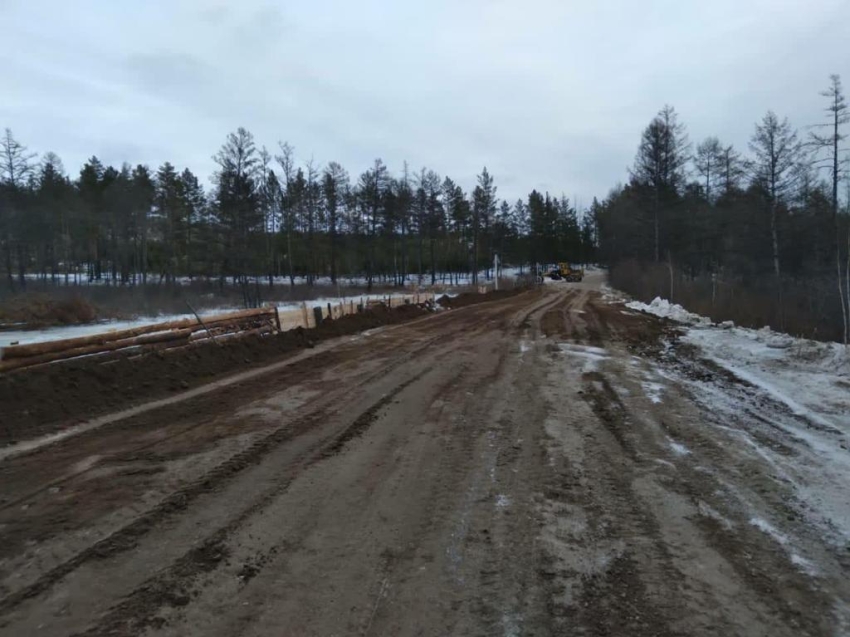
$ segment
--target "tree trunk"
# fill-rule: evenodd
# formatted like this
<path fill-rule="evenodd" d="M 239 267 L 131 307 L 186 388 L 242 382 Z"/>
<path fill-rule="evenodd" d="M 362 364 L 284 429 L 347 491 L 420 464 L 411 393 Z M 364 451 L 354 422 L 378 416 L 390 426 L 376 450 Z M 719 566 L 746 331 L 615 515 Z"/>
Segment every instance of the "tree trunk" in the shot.
<path fill-rule="evenodd" d="M 655 193 L 654 218 L 654 244 L 655 262 L 660 263 L 660 226 L 659 222 L 660 206 L 660 195 L 656 186 Z"/>
<path fill-rule="evenodd" d="M 774 272 L 778 280 L 781 274 L 780 269 L 779 247 L 778 232 L 777 209 L 775 195 L 771 194 L 770 208 L 771 220 L 772 250 Z"/>
<path fill-rule="evenodd" d="M 20 241 L 18 241 L 17 246 L 18 263 L 19 283 L 22 290 L 26 287 L 25 271 L 26 269 L 24 249 Z"/>
<path fill-rule="evenodd" d="M 15 291 L 15 286 L 11 253 L 11 246 L 7 239 L 6 245 L 5 256 L 7 274 L 7 278 L 9 286 L 10 291 L 13 292 Z"/>
<path fill-rule="evenodd" d="M 293 269 L 292 248 L 292 235 L 291 220 L 287 225 L 287 255 L 289 274 L 290 283 L 291 287 L 294 287 L 294 273 Z"/>
<path fill-rule="evenodd" d="M 336 224 L 335 220 L 332 224 L 330 235 L 330 270 L 331 282 L 335 285 L 337 278 L 336 254 L 337 250 Z"/>
<path fill-rule="evenodd" d="M 848 345 L 848 322 L 847 307 L 845 301 L 844 291 L 842 278 L 841 259 L 840 248 L 836 252 L 837 277 L 838 285 L 839 299 L 841 307 L 842 318 L 843 336 L 845 345 Z"/>
<path fill-rule="evenodd" d="M 420 223 L 418 242 L 418 283 L 421 287 L 423 276 L 423 242 L 424 240 L 423 235 L 422 224 Z"/>
<path fill-rule="evenodd" d="M 847 323 L 844 324 L 844 344 L 850 346 L 850 223 L 847 226 L 847 262 L 844 273 L 844 284 L 847 286 L 844 293 L 844 298 L 847 303 Z"/>
<path fill-rule="evenodd" d="M 435 241 L 432 236 L 430 240 L 430 248 L 431 270 L 431 285 L 433 286 L 436 281 L 436 269 L 435 246 Z"/>

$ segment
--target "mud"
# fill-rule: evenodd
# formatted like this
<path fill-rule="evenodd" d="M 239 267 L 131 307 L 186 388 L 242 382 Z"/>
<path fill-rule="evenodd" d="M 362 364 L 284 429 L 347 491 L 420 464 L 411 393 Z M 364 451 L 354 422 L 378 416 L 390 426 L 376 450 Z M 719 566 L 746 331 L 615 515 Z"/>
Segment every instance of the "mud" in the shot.
<path fill-rule="evenodd" d="M 690 383 L 707 383 L 730 399 L 755 389 L 733 382 L 678 342 L 676 326 L 603 302 L 590 281 L 580 286 L 533 291 L 492 302 L 426 315 L 385 328 L 320 340 L 247 380 L 127 418 L 0 462 L 0 634 L 209 636 L 258 635 L 573 635 L 824 637 L 847 633 L 847 549 L 832 545 L 815 531 L 774 464 L 736 441 L 735 430 L 751 430 L 779 459 L 804 452 L 802 444 L 768 426 L 782 408 L 763 399 L 754 418 L 745 411 L 725 418 L 697 404 Z M 665 384 L 660 403 L 642 389 L 648 377 Z M 754 518 L 769 520 L 784 544 L 751 523 Z M 809 561 L 793 559 L 790 545 Z"/>
<path fill-rule="evenodd" d="M 205 343 L 177 351 L 164 351 L 144 356 L 100 362 L 94 359 L 76 359 L 0 376 L 0 446 L 12 444 L 20 440 L 52 432 L 99 415 L 196 387 L 224 375 L 266 363 L 329 339 L 421 317 L 429 313 L 425 307 L 408 305 L 390 309 L 378 306 L 360 314 L 348 315 L 334 321 L 327 320 L 317 328 L 306 330 L 301 328 L 270 336 L 253 336 L 220 340 L 219 344 Z"/>
<path fill-rule="evenodd" d="M 437 299 L 437 303 L 441 306 L 448 309 L 455 309 L 481 303 L 482 295 L 472 292 L 470 293 L 463 293 L 452 298 L 445 294 Z M 520 287 L 508 290 L 502 290 L 489 292 L 484 295 L 488 301 L 508 299 L 527 290 L 527 288 Z"/>

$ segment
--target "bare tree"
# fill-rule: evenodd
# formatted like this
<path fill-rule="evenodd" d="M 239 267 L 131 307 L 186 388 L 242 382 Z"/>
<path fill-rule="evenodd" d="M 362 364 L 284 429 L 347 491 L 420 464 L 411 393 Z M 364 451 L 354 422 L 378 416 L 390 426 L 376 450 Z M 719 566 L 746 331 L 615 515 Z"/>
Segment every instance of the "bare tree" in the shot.
<path fill-rule="evenodd" d="M 697 145 L 694 161 L 697 172 L 703 179 L 706 200 L 710 202 L 713 200 L 712 195 L 712 186 L 721 180 L 724 164 L 724 150 L 717 137 L 708 137 L 704 141 Z"/>
<path fill-rule="evenodd" d="M 830 130 L 828 134 L 810 133 L 810 142 L 814 149 L 825 154 L 817 164 L 818 168 L 828 168 L 830 172 L 832 191 L 831 205 L 834 223 L 836 227 L 836 262 L 839 294 L 843 323 L 845 344 L 850 343 L 850 280 L 847 281 L 848 290 L 845 297 L 842 275 L 841 242 L 838 231 L 838 216 L 839 202 L 838 197 L 839 181 L 846 176 L 844 166 L 846 159 L 846 150 L 840 146 L 847 136 L 842 133 L 842 126 L 850 122 L 850 108 L 843 93 L 840 77 L 834 73 L 830 78 L 830 86 L 820 94 L 829 101 L 826 109 L 828 122 L 816 126 Z"/>
<path fill-rule="evenodd" d="M 0 181 L 14 188 L 23 187 L 35 168 L 33 161 L 37 154 L 28 152 L 27 147 L 15 139 L 11 130 L 6 128 L 3 136 L 0 140 Z"/>
<path fill-rule="evenodd" d="M 796 168 L 800 160 L 800 145 L 796 133 L 791 127 L 787 119 L 779 120 L 775 113 L 769 111 L 757 126 L 749 145 L 754 157 L 750 164 L 751 173 L 754 184 L 761 188 L 766 198 L 769 209 L 771 229 L 773 265 L 777 281 L 781 274 L 779 247 L 778 208 L 792 192 L 796 184 L 798 172 Z"/>
<path fill-rule="evenodd" d="M 838 194 L 839 182 L 843 175 L 843 160 L 847 150 L 840 146 L 847 136 L 841 132 L 841 127 L 850 121 L 850 109 L 843 94 L 840 76 L 833 74 L 830 78 L 831 83 L 828 89 L 819 93 L 828 99 L 828 105 L 825 110 L 828 114 L 828 121 L 816 127 L 821 128 L 826 128 L 830 130 L 829 134 L 823 135 L 814 132 L 810 133 L 810 143 L 817 150 L 826 151 L 825 161 L 831 172 L 832 198 L 831 203 L 834 220 L 838 213 Z M 819 162 L 819 167 L 823 165 Z"/>
<path fill-rule="evenodd" d="M 724 147 L 721 151 L 721 169 L 723 189 L 723 195 L 728 196 L 741 187 L 740 183 L 746 172 L 740 153 L 737 152 L 732 145 Z"/>
<path fill-rule="evenodd" d="M 280 154 L 275 156 L 283 174 L 284 182 L 280 193 L 282 214 L 282 225 L 286 233 L 287 249 L 287 264 L 291 287 L 294 287 L 293 252 L 292 238 L 295 223 L 295 207 L 291 197 L 293 181 L 295 177 L 294 154 L 294 148 L 287 142 L 279 142 Z"/>

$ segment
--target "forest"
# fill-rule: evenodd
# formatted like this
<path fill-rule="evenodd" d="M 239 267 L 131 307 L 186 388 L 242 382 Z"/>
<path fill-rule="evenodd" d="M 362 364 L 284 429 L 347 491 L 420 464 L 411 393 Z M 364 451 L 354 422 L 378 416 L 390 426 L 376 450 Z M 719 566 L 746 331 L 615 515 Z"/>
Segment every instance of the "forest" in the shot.
<path fill-rule="evenodd" d="M 318 277 L 364 279 L 369 288 L 377 281 L 398 285 L 456 281 L 462 276 L 474 284 L 481 273 L 488 278 L 495 254 L 505 263 L 526 264 L 536 260 L 594 261 L 595 225 L 590 217 L 581 218 L 567 198 L 531 191 L 526 201 L 499 201 L 494 177 L 484 167 L 471 194 L 450 178 L 424 168 L 414 173 L 406 166 L 394 175 L 380 158 L 355 178 L 338 163 L 296 165 L 293 147 L 281 141 L 275 154 L 257 145 L 251 132 L 241 128 L 230 134 L 214 157 L 218 169 L 208 190 L 189 168 L 179 169 L 167 161 L 155 170 L 145 165 L 107 166 L 92 156 L 74 178 L 65 173 L 60 157 L 50 151 L 39 159 L 7 129 L 0 145 L 0 246 L 8 291 L 25 289 L 31 279 L 65 284 L 100 282 L 118 285 L 172 284 L 187 278 L 216 278 L 223 285 L 262 281 L 270 286 L 304 280 L 311 286 Z"/>
<path fill-rule="evenodd" d="M 823 117 L 814 116 L 801 132 L 770 110 L 756 123 L 746 153 L 711 136 L 693 146 L 674 108 L 665 106 L 643 131 L 627 184 L 615 188 L 603 202 L 594 201 L 590 216 L 598 223 L 599 258 L 610 265 L 612 284 L 647 301 L 658 295 L 672 300 L 702 314 L 755 327 L 765 326 L 809 337 L 847 342 L 850 337 L 850 183 L 846 182 L 848 154 L 843 144 L 850 115 L 839 76 L 833 76 L 823 93 Z"/>
<path fill-rule="evenodd" d="M 850 336 L 850 184 L 846 181 L 848 154 L 843 144 L 850 115 L 839 76 L 832 76 L 823 96 L 823 112 L 799 130 L 770 110 L 755 125 L 747 149 L 737 149 L 712 136 L 693 145 L 674 107 L 664 106 L 643 131 L 627 182 L 579 212 L 566 197 L 533 190 L 524 201 L 500 201 L 495 178 L 484 167 L 470 193 L 454 180 L 427 168 L 392 171 L 380 158 L 357 176 L 337 162 L 297 164 L 293 147 L 281 141 L 272 153 L 243 128 L 229 134 L 214 157 L 217 168 L 207 188 L 189 167 L 132 165 L 107 166 L 93 155 L 74 176 L 67 174 L 55 152 L 37 156 L 7 128 L 0 142 L 0 247 L 5 295 L 22 293 L 32 282 L 78 285 L 91 282 L 120 286 L 168 286 L 198 278 L 233 286 L 313 284 L 318 278 L 363 280 L 367 286 L 471 282 L 490 277 L 493 257 L 522 268 L 558 261 L 607 264 L 613 285 L 647 301 L 658 294 L 714 318 L 847 342 Z"/>

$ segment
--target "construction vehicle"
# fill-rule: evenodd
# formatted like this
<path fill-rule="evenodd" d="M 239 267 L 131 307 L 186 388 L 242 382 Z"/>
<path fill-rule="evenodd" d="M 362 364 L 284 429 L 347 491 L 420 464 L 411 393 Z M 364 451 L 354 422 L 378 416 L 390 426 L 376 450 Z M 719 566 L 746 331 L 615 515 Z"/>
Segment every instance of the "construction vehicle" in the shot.
<path fill-rule="evenodd" d="M 583 278 L 583 270 L 574 268 L 568 262 L 559 262 L 561 263 L 544 266 L 539 270 L 538 278 L 542 281 L 543 278 L 548 278 L 552 280 L 563 280 L 569 282 L 580 282 Z"/>

